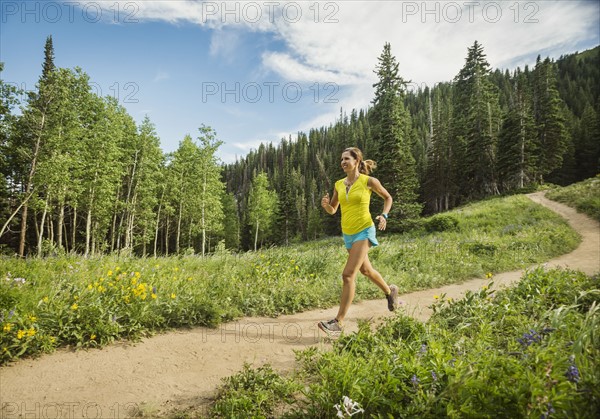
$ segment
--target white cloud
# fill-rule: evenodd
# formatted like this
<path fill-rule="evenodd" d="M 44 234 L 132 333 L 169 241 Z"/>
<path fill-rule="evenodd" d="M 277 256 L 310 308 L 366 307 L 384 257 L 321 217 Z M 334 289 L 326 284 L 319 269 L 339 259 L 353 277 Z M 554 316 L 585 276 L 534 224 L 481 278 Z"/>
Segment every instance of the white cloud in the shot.
<path fill-rule="evenodd" d="M 542 1 L 514 2 L 481 0 L 477 1 L 357 1 L 311 2 L 290 1 L 270 2 L 196 1 L 191 0 L 130 2 L 124 1 L 100 3 L 113 17 L 117 2 L 123 14 L 138 20 L 160 20 L 172 23 L 191 22 L 214 29 L 210 48 L 211 54 L 225 57 L 232 56 L 241 45 L 242 31 L 267 32 L 284 42 L 287 48 L 285 52 L 265 50 L 262 55 L 262 66 L 285 79 L 293 81 L 322 81 L 326 79 L 342 84 L 352 84 L 374 79 L 373 70 L 385 42 L 391 42 L 393 52 L 400 64 L 400 72 L 406 78 L 417 82 L 430 84 L 451 79 L 463 65 L 467 49 L 476 39 L 482 44 L 492 67 L 506 65 L 517 57 L 534 56 L 541 51 L 552 53 L 574 50 L 581 42 L 593 38 L 598 42 L 599 4 L 592 1 Z"/>
<path fill-rule="evenodd" d="M 243 37 L 249 32 L 259 32 L 277 43 L 264 43 L 253 76 L 258 80 L 275 74 L 282 81 L 311 84 L 331 82 L 344 87 L 344 93 L 335 104 L 314 106 L 313 116 L 304 117 L 304 121 L 292 123 L 289 132 L 267 132 L 264 138 L 234 143 L 230 146 L 245 152 L 265 141 L 275 141 L 301 131 L 330 124 L 339 118 L 339 110 L 363 109 L 370 105 L 373 94 L 374 70 L 385 43 L 390 43 L 402 77 L 420 86 L 451 80 L 464 64 L 467 50 L 476 40 L 481 43 L 492 68 L 512 68 L 534 63 L 538 54 L 554 57 L 599 44 L 600 3 L 596 1 L 490 1 L 486 0 L 430 1 L 396 1 L 268 2 L 181 1 L 118 2 L 122 11 L 131 10 L 132 4 L 138 8 L 132 18 L 140 20 L 164 21 L 174 24 L 190 22 L 212 30 L 210 52 L 212 56 L 231 61 L 246 44 Z M 224 111 L 235 117 L 250 119 L 254 125 L 259 125 L 247 110 L 225 107 Z M 107 8 L 107 16 L 114 12 L 116 1 L 99 3 Z M 246 132 L 247 137 L 260 137 L 254 132 Z"/>

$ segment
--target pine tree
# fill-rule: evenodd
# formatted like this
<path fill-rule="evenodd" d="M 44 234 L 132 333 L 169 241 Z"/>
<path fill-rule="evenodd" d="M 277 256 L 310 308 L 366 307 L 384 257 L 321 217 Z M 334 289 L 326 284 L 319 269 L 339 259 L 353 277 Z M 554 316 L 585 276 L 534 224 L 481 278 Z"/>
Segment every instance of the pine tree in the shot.
<path fill-rule="evenodd" d="M 463 173 L 464 192 L 467 197 L 476 198 L 499 193 L 497 182 L 496 167 L 496 145 L 499 126 L 499 104 L 497 91 L 490 78 L 490 68 L 481 45 L 476 40 L 473 46 L 469 48 L 466 63 L 455 78 L 454 96 L 455 126 L 455 141 L 464 147 L 459 160 L 464 162 L 458 171 Z"/>
<path fill-rule="evenodd" d="M 410 117 L 404 106 L 404 91 L 406 82 L 399 76 L 398 65 L 394 56 L 392 57 L 390 43 L 386 43 L 375 70 L 379 80 L 375 85 L 375 97 L 373 101 L 373 108 L 370 116 L 373 135 L 373 140 L 376 144 L 375 159 L 378 165 L 376 176 L 391 194 L 395 202 L 393 210 L 397 215 L 390 220 L 404 219 L 417 217 L 421 210 L 421 205 L 417 201 L 418 181 L 415 166 L 415 160 L 411 152 L 411 146 L 412 130 Z"/>
<path fill-rule="evenodd" d="M 578 170 L 578 180 L 582 180 L 594 176 L 600 172 L 600 116 L 596 110 L 589 104 L 584 110 L 581 120 L 581 125 L 579 134 L 577 138 L 576 147 L 576 159 Z"/>
<path fill-rule="evenodd" d="M 46 80 L 55 69 L 54 59 L 55 57 L 53 45 L 52 36 L 51 35 L 47 37 L 45 44 L 44 53 L 45 59 L 44 59 L 42 75 L 42 79 Z"/>
<path fill-rule="evenodd" d="M 511 93 L 510 106 L 507 114 L 503 121 L 499 136 L 498 151 L 498 171 L 500 180 L 505 190 L 524 187 L 535 180 L 537 158 L 536 157 L 539 152 L 539 146 L 536 141 L 535 126 L 533 116 L 533 104 L 526 74 L 517 69 L 513 78 L 513 89 Z"/>
<path fill-rule="evenodd" d="M 533 73 L 534 83 L 534 115 L 537 133 L 537 138 L 540 148 L 538 167 L 538 180 L 543 183 L 544 176 L 561 167 L 564 153 L 567 149 L 568 133 L 565 127 L 565 119 L 562 108 L 564 104 L 559 95 L 556 85 L 555 65 L 547 57 L 543 62 L 539 56 Z"/>
<path fill-rule="evenodd" d="M 424 183 L 425 197 L 430 211 L 437 212 L 448 210 L 454 205 L 453 201 L 458 194 L 459 188 L 452 170 L 457 164 L 451 136 L 452 112 L 452 93 L 450 84 L 441 84 L 428 91 L 428 97 L 429 129 L 427 145 L 427 165 Z"/>

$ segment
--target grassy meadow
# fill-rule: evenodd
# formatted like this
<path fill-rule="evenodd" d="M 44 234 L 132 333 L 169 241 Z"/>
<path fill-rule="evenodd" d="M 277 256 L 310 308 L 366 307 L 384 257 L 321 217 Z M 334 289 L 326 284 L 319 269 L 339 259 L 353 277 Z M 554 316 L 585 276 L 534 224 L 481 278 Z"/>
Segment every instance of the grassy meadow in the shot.
<path fill-rule="evenodd" d="M 336 305 L 341 291 L 341 273 L 347 254 L 340 238 L 330 238 L 290 247 L 273 248 L 241 254 L 224 253 L 205 258 L 190 256 L 163 258 L 120 258 L 113 256 L 86 259 L 76 256 L 41 259 L 0 258 L 0 361 L 5 363 L 27 356 L 50 352 L 59 346 L 98 347 L 119 339 L 135 339 L 170 328 L 200 325 L 209 327 L 246 315 L 274 316 Z M 580 238 L 559 216 L 520 195 L 483 201 L 423 220 L 420 227 L 401 235 L 379 234 L 381 245 L 369 252 L 373 263 L 389 282 L 396 283 L 403 292 L 438 286 L 492 273 L 525 267 L 570 251 L 578 245 Z M 365 278 L 359 275 L 356 299 L 380 298 L 379 290 Z"/>
<path fill-rule="evenodd" d="M 600 222 L 600 174 L 595 177 L 581 182 L 564 187 L 554 189 L 547 192 L 546 197 L 553 200 L 560 202 L 575 208 L 579 211 L 586 214 L 592 218 Z"/>
<path fill-rule="evenodd" d="M 367 321 L 360 325 L 358 332 L 340 337 L 329 351 L 321 352 L 313 346 L 297 353 L 298 369 L 289 376 L 280 376 L 267 365 L 254 369 L 247 366 L 239 373 L 224 379 L 209 415 L 216 418 L 267 417 L 300 418 L 363 418 L 597 418 L 600 404 L 600 276 L 589 277 L 581 273 L 564 270 L 545 271 L 540 268 L 528 272 L 515 287 L 499 291 L 487 286 L 476 292 L 468 292 L 463 300 L 451 301 L 442 298 L 433 306 L 435 315 L 425 324 L 399 313 L 373 331 Z M 175 418 L 199 417 L 192 411 L 176 413 Z"/>

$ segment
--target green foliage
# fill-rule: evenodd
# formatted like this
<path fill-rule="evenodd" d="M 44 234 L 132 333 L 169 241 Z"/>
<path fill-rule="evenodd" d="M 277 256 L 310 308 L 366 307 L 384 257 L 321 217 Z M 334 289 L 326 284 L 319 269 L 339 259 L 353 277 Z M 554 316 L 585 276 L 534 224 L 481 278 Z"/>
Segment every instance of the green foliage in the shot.
<path fill-rule="evenodd" d="M 213 326 L 243 315 L 275 316 L 338 304 L 341 290 L 341 273 L 348 255 L 339 239 L 326 239 L 288 247 L 267 249 L 256 253 L 232 254 L 224 251 L 209 257 L 186 256 L 150 259 L 126 257 L 81 258 L 68 255 L 46 259 L 26 259 L 0 258 L 0 316 L 9 327 L 0 334 L 1 363 L 22 357 L 47 352 L 64 345 L 87 347 L 101 346 L 121 338 L 133 339 L 170 328 L 196 325 Z M 526 198 L 514 196 L 470 205 L 445 215 L 457 219 L 462 229 L 427 234 L 422 230 L 380 238 L 383 245 L 372 250 L 370 256 L 386 280 L 396 283 L 405 291 L 451 283 L 487 273 L 519 268 L 572 250 L 579 240 L 561 218 Z M 381 298 L 381 290 L 364 278 L 359 276 L 356 299 Z M 413 333 L 410 324 L 399 336 Z"/>
<path fill-rule="evenodd" d="M 294 402 L 293 396 L 301 389 L 300 385 L 292 380 L 283 378 L 276 373 L 268 364 L 253 370 L 249 364 L 245 364 L 243 370 L 235 375 L 225 378 L 223 384 L 218 391 L 217 400 L 211 412 L 211 417 L 220 418 L 261 418 L 274 417 L 276 407 L 281 404 Z"/>
<path fill-rule="evenodd" d="M 285 417 L 333 417 L 340 408 L 340 400 L 351 400 L 355 410 L 362 409 L 363 417 L 549 417 L 553 416 L 591 418 L 600 408 L 600 337 L 597 332 L 600 321 L 599 277 L 588 277 L 581 273 L 564 270 L 547 271 L 536 269 L 524 275 L 520 283 L 512 289 L 494 290 L 490 284 L 456 302 L 441 297 L 433 306 L 434 314 L 425 325 L 400 314 L 388 320 L 374 331 L 365 323 L 360 325 L 358 332 L 341 337 L 329 352 L 319 353 L 310 348 L 298 356 L 302 369 L 297 381 L 306 382 L 308 387 Z"/>
<path fill-rule="evenodd" d="M 232 225 L 232 213 L 241 227 L 250 223 L 250 187 L 258 173 L 265 173 L 278 200 L 273 228 L 264 231 L 263 244 L 287 244 L 340 233 L 339 217 L 327 217 L 319 206 L 320 199 L 342 175 L 338 162 L 341 150 L 354 145 L 380 164 L 375 174 L 396 198 L 388 232 L 406 232 L 423 207 L 432 214 L 465 204 L 470 198 L 525 190 L 545 181 L 565 185 L 597 174 L 600 160 L 600 101 L 598 95 L 600 48 L 562 57 L 555 62 L 540 59 L 533 70 L 491 71 L 479 42 L 469 48 L 465 65 L 453 82 L 436 83 L 435 87 L 408 91 L 387 43 L 375 69 L 378 77 L 371 109 L 344 111 L 331 124 L 283 139 L 278 145 L 263 144 L 232 164 L 222 165 L 214 156 L 219 143 L 212 128 L 201 125 L 195 153 L 186 146 L 174 153 L 162 153 L 153 125 L 147 117 L 138 128 L 118 101 L 94 94 L 88 75 L 82 70 L 55 67 L 52 37 L 47 38 L 39 83 L 26 95 L 0 79 L 0 213 L 0 237 L 3 254 L 39 255 L 68 253 L 101 254 L 167 255 L 192 247 L 195 253 L 210 254 L 223 239 L 228 249 L 252 249 L 257 237 L 248 229 Z M 237 206 L 233 212 L 229 202 L 222 202 L 224 185 Z M 227 223 L 222 205 L 227 205 Z"/>
<path fill-rule="evenodd" d="M 547 192 L 546 196 L 551 199 L 571 206 L 597 220 L 600 221 L 600 175 L 597 175 L 596 177 L 565 187 L 552 190 Z"/>
<path fill-rule="evenodd" d="M 495 158 L 497 143 L 500 116 L 499 102 L 497 88 L 492 82 L 490 68 L 483 50 L 483 46 L 476 41 L 468 50 L 466 62 L 455 78 L 455 86 L 453 100 L 453 108 L 456 122 L 453 127 L 454 133 L 454 146 L 459 154 L 457 164 L 455 173 L 460 173 L 460 183 L 463 187 L 463 196 L 480 198 L 499 193 Z"/>
<path fill-rule="evenodd" d="M 278 198 L 276 192 L 269 189 L 269 182 L 266 173 L 259 173 L 255 178 L 253 182 L 248 201 L 248 216 L 249 226 L 255 230 L 254 250 L 256 251 L 259 237 L 268 237 L 271 232 L 269 231 L 272 225 L 278 203 Z"/>
<path fill-rule="evenodd" d="M 459 229 L 459 224 L 458 220 L 454 217 L 449 215 L 436 215 L 426 220 L 423 224 L 425 229 L 429 232 L 433 232 L 454 231 Z"/>
<path fill-rule="evenodd" d="M 394 198 L 396 218 L 390 219 L 390 228 L 394 229 L 394 225 L 398 220 L 417 217 L 420 213 L 421 206 L 418 202 L 418 181 L 415 164 L 415 159 L 411 150 L 413 135 L 410 115 L 404 105 L 404 99 L 406 83 L 399 74 L 398 64 L 391 52 L 391 45 L 386 42 L 382 53 L 378 59 L 376 73 L 379 79 L 374 86 L 376 90 L 373 102 L 374 106 L 370 114 L 374 141 L 377 145 L 375 156 L 378 167 L 375 175 Z"/>

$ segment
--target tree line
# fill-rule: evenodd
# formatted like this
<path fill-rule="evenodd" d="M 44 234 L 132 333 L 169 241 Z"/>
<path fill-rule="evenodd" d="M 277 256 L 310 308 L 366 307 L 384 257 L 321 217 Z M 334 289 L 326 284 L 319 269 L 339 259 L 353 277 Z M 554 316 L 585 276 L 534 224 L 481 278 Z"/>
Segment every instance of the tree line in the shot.
<path fill-rule="evenodd" d="M 93 94 L 88 76 L 80 69 L 55 68 L 52 38 L 47 38 L 40 80 L 24 101 L 19 100 L 23 93 L 0 79 L 0 168 L 4 181 L 0 185 L 0 248 L 3 253 L 39 256 L 72 252 L 88 255 L 113 252 L 150 256 L 255 249 L 263 245 L 286 244 L 339 233 L 339 218 L 326 215 L 320 208 L 320 199 L 342 175 L 338 162 L 342 149 L 356 145 L 379 164 L 374 174 L 396 198 L 389 225 L 396 232 L 410 227 L 413 220 L 423 214 L 444 211 L 469 201 L 525 189 L 546 181 L 565 185 L 597 174 L 600 156 L 600 48 L 551 60 L 538 57 L 535 67 L 492 72 L 479 42 L 468 48 L 465 64 L 453 80 L 410 92 L 389 44 L 385 44 L 375 69 L 374 98 L 366 109 L 344 112 L 331 124 L 283 140 L 278 144 L 263 144 L 232 164 L 222 164 L 216 156 L 221 143 L 211 126 L 201 125 L 195 137 L 185 136 L 174 153 L 163 153 L 153 124 L 147 116 L 139 126 L 114 99 Z M 382 204 L 374 199 L 373 212 Z"/>

